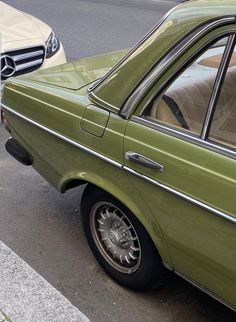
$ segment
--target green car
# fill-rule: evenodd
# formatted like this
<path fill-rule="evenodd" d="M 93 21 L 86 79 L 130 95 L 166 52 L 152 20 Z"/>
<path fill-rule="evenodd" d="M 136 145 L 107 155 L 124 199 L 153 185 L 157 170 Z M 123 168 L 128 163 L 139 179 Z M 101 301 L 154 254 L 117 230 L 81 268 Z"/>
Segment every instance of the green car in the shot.
<path fill-rule="evenodd" d="M 196 0 L 181 4 L 169 13 L 130 51 L 115 52 L 62 65 L 9 80 L 5 83 L 2 100 L 2 116 L 5 126 L 12 134 L 6 145 L 7 151 L 23 164 L 31 165 L 45 178 L 61 192 L 86 183 L 81 205 L 82 224 L 89 244 L 97 260 L 109 275 L 124 286 L 139 290 L 144 290 L 163 283 L 167 267 L 231 308 L 236 310 L 236 125 L 236 0 Z"/>

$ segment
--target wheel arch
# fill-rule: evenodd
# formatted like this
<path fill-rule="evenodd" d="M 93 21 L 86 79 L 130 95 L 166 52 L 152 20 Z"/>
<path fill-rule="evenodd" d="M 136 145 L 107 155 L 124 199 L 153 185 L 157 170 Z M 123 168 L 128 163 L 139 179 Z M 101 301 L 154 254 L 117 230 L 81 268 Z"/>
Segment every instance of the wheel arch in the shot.
<path fill-rule="evenodd" d="M 80 186 L 85 184 L 89 183 L 88 181 L 80 179 L 81 178 L 71 178 L 67 180 L 61 185 L 60 192 L 64 193 L 69 190 Z"/>
<path fill-rule="evenodd" d="M 156 247 L 164 263 L 168 265 L 171 269 L 173 267 L 168 248 L 167 244 L 166 244 L 162 230 L 156 218 L 152 215 L 150 210 L 143 198 L 132 184 L 126 174 L 126 189 L 129 184 L 131 190 L 135 190 L 136 196 L 134 199 L 134 194 L 131 193 L 127 194 L 126 190 L 122 189 L 122 187 L 112 180 L 108 180 L 105 176 L 101 177 L 98 173 L 87 173 L 83 178 L 79 177 L 73 177 L 66 180 L 60 185 L 60 192 L 66 192 L 67 190 L 87 184 L 91 189 L 100 189 L 108 193 L 115 198 L 131 211 L 136 218 L 138 219 L 145 229 Z M 149 216 L 144 216 L 145 212 L 149 214 Z M 85 194 L 83 194 L 82 198 L 85 198 Z"/>

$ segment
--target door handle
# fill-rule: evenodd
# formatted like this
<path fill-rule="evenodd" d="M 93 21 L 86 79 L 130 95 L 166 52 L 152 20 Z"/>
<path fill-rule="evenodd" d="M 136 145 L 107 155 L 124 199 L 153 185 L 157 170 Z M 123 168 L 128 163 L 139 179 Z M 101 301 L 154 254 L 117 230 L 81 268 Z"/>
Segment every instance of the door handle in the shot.
<path fill-rule="evenodd" d="M 130 151 L 129 151 L 125 153 L 125 158 L 130 161 L 143 166 L 146 167 L 157 170 L 161 172 L 165 171 L 164 170 L 164 166 L 142 155 L 141 155 L 138 153 Z"/>

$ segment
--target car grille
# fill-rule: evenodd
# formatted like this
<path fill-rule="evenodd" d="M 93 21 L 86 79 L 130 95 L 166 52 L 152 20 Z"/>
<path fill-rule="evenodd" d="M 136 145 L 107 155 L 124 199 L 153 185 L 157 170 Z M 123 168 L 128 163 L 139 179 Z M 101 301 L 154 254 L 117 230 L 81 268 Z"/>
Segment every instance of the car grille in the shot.
<path fill-rule="evenodd" d="M 2 82 L 11 76 L 16 76 L 30 72 L 35 70 L 39 68 L 43 63 L 45 55 L 45 50 L 44 46 L 33 47 L 1 53 L 1 78 Z"/>

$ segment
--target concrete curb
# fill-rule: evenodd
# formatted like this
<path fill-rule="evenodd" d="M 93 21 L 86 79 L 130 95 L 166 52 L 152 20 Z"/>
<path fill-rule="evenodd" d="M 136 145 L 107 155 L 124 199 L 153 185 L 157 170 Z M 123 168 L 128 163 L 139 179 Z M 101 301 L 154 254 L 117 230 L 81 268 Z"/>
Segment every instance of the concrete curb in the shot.
<path fill-rule="evenodd" d="M 0 322 L 42 322 L 40 321 L 51 322 L 65 321 L 76 322 L 90 322 L 88 318 L 75 307 L 58 291 L 43 278 L 9 248 L 4 243 L 0 241 Z"/>

